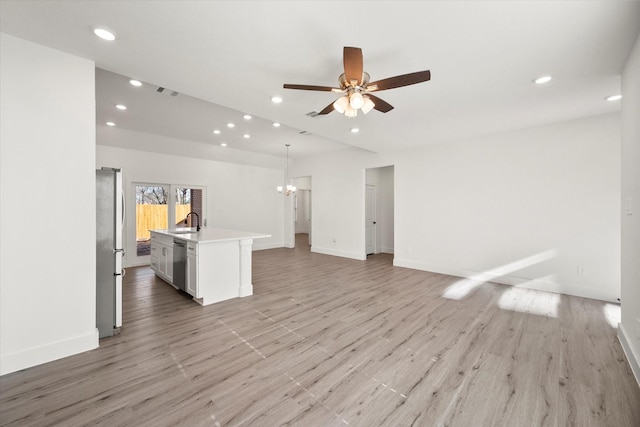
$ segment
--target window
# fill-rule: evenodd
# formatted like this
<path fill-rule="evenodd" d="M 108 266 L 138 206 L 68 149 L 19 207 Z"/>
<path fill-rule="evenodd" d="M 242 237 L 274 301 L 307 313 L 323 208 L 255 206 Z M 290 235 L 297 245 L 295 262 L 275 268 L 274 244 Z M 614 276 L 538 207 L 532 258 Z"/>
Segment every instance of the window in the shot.
<path fill-rule="evenodd" d="M 196 227 L 198 218 L 201 226 L 205 225 L 205 187 L 184 186 L 169 184 L 135 183 L 136 215 L 135 239 L 137 256 L 150 256 L 150 230 L 161 229 L 168 229 L 180 227 Z M 170 198 L 171 193 L 174 197 L 173 203 L 174 207 L 170 209 L 172 202 Z M 196 215 L 186 215 L 193 211 Z"/>
<path fill-rule="evenodd" d="M 149 230 L 156 229 L 166 229 L 168 222 L 168 188 L 160 185 L 150 185 L 148 186 L 136 185 L 136 252 L 137 256 L 142 256 L 149 255 L 150 251 L 150 234 Z"/>
<path fill-rule="evenodd" d="M 176 227 L 196 227 L 198 218 L 201 226 L 203 225 L 203 211 L 202 207 L 203 193 L 202 189 L 180 187 L 176 187 L 175 209 Z M 195 212 L 197 216 L 195 219 L 193 214 L 187 218 L 187 214 L 191 212 Z"/>

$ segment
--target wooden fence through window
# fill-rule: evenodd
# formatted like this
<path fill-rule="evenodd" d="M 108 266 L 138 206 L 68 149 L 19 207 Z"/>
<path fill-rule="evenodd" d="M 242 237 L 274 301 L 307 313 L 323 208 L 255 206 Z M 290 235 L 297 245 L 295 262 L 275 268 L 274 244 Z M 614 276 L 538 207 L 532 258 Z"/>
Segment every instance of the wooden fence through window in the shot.
<path fill-rule="evenodd" d="M 149 230 L 174 228 L 175 226 L 168 227 L 168 205 L 164 204 L 136 204 L 136 240 L 141 241 L 150 239 L 150 234 Z M 183 221 L 186 216 L 191 210 L 191 204 L 184 205 L 175 205 L 176 213 L 175 217 L 178 222 Z M 185 226 L 183 222 L 180 226 Z"/>

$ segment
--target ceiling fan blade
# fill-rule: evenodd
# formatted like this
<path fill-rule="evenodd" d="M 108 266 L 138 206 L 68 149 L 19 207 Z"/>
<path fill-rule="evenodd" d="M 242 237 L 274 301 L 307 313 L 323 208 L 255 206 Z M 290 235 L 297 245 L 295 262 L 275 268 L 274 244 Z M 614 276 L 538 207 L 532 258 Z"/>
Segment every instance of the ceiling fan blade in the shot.
<path fill-rule="evenodd" d="M 374 103 L 374 109 L 375 109 L 384 113 L 391 111 L 394 107 L 385 101 L 375 96 L 370 94 L 366 94 L 365 96 L 369 97 Z"/>
<path fill-rule="evenodd" d="M 342 89 L 325 86 L 306 85 L 294 84 L 284 84 L 283 87 L 287 89 L 307 90 L 318 91 L 343 91 L 341 90 Z"/>
<path fill-rule="evenodd" d="M 327 106 L 322 110 L 317 114 L 319 115 L 325 115 L 333 111 L 334 111 L 333 102 Z"/>
<path fill-rule="evenodd" d="M 392 77 L 369 83 L 366 88 L 367 92 L 386 90 L 415 84 L 427 81 L 431 79 L 430 70 L 426 70 Z"/>
<path fill-rule="evenodd" d="M 357 85 L 362 84 L 363 68 L 363 57 L 361 48 L 351 47 L 344 47 L 343 52 L 343 56 L 345 79 L 348 84 L 355 80 Z"/>

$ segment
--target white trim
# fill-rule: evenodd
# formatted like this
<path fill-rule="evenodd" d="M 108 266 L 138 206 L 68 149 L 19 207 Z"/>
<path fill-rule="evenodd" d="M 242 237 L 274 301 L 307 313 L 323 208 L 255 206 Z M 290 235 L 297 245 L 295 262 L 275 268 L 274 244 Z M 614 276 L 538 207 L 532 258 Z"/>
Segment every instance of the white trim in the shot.
<path fill-rule="evenodd" d="M 256 244 L 255 241 L 252 247 L 253 252 L 254 251 L 272 249 L 285 247 L 283 242 L 275 243 L 270 243 Z"/>
<path fill-rule="evenodd" d="M 358 260 L 366 260 L 366 255 L 362 253 L 341 251 L 333 250 L 335 249 L 317 247 L 312 245 L 311 252 L 340 257 L 353 259 Z"/>
<path fill-rule="evenodd" d="M 618 333 L 617 335 L 623 350 L 636 380 L 636 381 L 640 387 L 640 355 L 634 353 L 633 349 L 630 344 L 630 340 L 626 337 L 631 335 L 628 335 L 622 324 L 618 324 Z"/>
<path fill-rule="evenodd" d="M 380 251 L 380 253 L 393 254 L 394 254 L 394 248 L 392 247 L 382 247 Z"/>
<path fill-rule="evenodd" d="M 79 336 L 31 348 L 15 353 L 2 355 L 0 359 L 0 376 L 35 366 L 94 349 L 99 346 L 99 332 L 97 327 L 94 332 Z"/>
<path fill-rule="evenodd" d="M 396 266 L 432 272 L 469 279 L 473 279 L 482 276 L 484 281 L 507 285 L 516 286 L 528 289 L 557 293 L 617 303 L 617 297 L 612 296 L 608 293 L 601 290 L 572 285 L 567 285 L 555 283 L 539 279 L 531 279 L 505 275 L 497 275 L 486 272 L 481 272 L 470 270 L 444 267 L 402 259 L 394 258 L 393 266 Z"/>

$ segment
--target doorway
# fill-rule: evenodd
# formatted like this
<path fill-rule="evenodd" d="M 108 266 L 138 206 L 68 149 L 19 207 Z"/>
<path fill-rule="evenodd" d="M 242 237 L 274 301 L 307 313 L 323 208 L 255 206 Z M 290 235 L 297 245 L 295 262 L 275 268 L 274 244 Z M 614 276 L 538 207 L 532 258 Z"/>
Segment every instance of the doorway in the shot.
<path fill-rule="evenodd" d="M 364 222 L 365 244 L 364 251 L 366 256 L 381 253 L 394 254 L 394 165 L 389 166 L 366 169 L 365 174 L 365 215 Z"/>
<path fill-rule="evenodd" d="M 367 256 L 376 253 L 376 227 L 377 223 L 376 218 L 376 195 L 377 189 L 375 185 L 366 184 L 365 201 L 365 247 Z"/>
<path fill-rule="evenodd" d="M 135 215 L 136 225 L 135 230 L 136 252 L 136 256 L 148 256 L 150 252 L 150 234 L 149 230 L 158 229 L 166 229 L 168 222 L 168 201 L 169 187 L 158 184 L 150 184 L 148 185 L 135 185 L 135 197 L 136 205 Z"/>
<path fill-rule="evenodd" d="M 293 202 L 293 219 L 294 243 L 293 247 L 300 242 L 306 242 L 308 246 L 312 246 L 312 180 L 310 175 L 303 177 L 298 177 L 293 179 L 293 183 L 297 188 Z"/>

